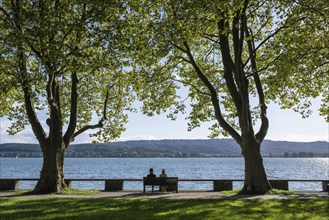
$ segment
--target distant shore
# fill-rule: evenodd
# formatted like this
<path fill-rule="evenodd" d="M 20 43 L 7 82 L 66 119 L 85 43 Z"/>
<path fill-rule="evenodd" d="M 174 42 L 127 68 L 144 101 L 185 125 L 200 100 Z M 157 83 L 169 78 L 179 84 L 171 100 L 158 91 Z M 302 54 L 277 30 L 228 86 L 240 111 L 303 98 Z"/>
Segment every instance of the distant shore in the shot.
<path fill-rule="evenodd" d="M 82 159 L 87 158 L 127 158 L 242 158 L 242 156 L 218 156 L 213 155 L 209 156 L 194 156 L 196 157 L 188 156 L 185 157 L 181 156 L 163 156 L 145 157 L 141 156 L 141 157 L 104 157 L 100 156 L 96 157 L 85 157 L 75 156 L 77 157 L 72 156 L 68 157 L 69 156 L 65 156 L 65 158 L 78 158 Z M 293 157 L 274 156 L 263 155 L 262 157 L 265 158 L 329 158 L 329 156 L 321 156 L 303 157 L 297 157 L 299 156 Z M 0 158 L 13 158 L 17 159 L 22 158 L 42 158 L 42 155 L 38 156 L 25 156 L 21 157 L 17 156 L 0 156 Z"/>
<path fill-rule="evenodd" d="M 159 157 L 164 158 L 224 158 L 241 157 L 241 149 L 233 139 L 208 139 L 204 140 L 145 140 L 135 141 L 115 142 L 108 144 L 71 144 L 64 155 L 68 158 L 155 158 Z M 320 158 L 329 157 L 329 142 L 322 141 L 310 142 L 302 142 L 272 141 L 266 140 L 262 143 L 261 152 L 263 157 L 283 158 Z M 0 145 L 0 157 L 23 158 L 38 158 L 43 156 L 39 144 L 5 143 Z"/>

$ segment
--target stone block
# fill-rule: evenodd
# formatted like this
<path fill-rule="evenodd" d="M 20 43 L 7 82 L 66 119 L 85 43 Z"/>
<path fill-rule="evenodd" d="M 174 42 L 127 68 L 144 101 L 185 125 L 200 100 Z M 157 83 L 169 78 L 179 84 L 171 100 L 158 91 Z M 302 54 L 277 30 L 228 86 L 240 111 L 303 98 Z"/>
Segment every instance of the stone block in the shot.
<path fill-rule="evenodd" d="M 288 181 L 286 180 L 269 180 L 270 183 L 273 189 L 285 190 L 289 190 Z"/>
<path fill-rule="evenodd" d="M 123 189 L 124 180 L 105 180 L 105 191 L 122 191 Z"/>
<path fill-rule="evenodd" d="M 230 180 L 214 180 L 213 183 L 213 190 L 215 191 L 219 191 L 232 190 L 233 188 L 233 182 Z"/>
<path fill-rule="evenodd" d="M 0 191 L 11 190 L 17 190 L 19 187 L 19 181 L 14 179 L 1 179 L 0 182 Z"/>

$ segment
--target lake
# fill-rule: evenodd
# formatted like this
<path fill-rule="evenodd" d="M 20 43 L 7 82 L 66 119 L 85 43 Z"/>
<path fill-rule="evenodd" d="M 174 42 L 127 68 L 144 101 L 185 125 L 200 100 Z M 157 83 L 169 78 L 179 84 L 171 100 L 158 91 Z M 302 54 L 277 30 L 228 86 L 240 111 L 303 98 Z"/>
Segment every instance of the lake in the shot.
<path fill-rule="evenodd" d="M 65 178 L 141 178 L 147 174 L 150 167 L 153 167 L 158 176 L 162 168 L 166 169 L 168 176 L 176 176 L 180 178 L 191 178 L 210 179 L 214 178 L 221 179 L 244 179 L 244 163 L 243 158 L 116 158 L 65 158 Z M 269 179 L 329 179 L 329 158 L 264 158 L 264 165 Z M 42 164 L 42 158 L 0 158 L 0 178 L 38 178 Z M 179 182 L 179 188 L 184 190 L 188 189 L 195 190 L 201 189 L 206 190 L 212 190 L 212 182 Z M 293 182 L 288 184 L 291 190 L 322 190 L 321 183 Z M 72 187 L 87 189 L 104 189 L 104 182 L 72 182 Z M 128 190 L 142 190 L 142 182 L 126 182 L 124 188 Z M 20 181 L 20 188 L 25 189 L 33 188 L 36 182 Z M 241 188 L 243 184 L 241 181 L 233 184 L 234 189 Z"/>

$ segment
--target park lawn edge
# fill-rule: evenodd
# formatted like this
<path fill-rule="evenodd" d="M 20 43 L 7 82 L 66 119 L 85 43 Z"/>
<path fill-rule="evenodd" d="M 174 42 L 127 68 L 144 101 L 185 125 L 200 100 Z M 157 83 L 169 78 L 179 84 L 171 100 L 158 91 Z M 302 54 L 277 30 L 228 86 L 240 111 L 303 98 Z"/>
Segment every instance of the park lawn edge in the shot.
<path fill-rule="evenodd" d="M 298 192 L 286 190 L 272 189 L 265 194 L 266 195 L 298 195 Z M 244 193 L 243 193 L 242 189 L 237 189 L 239 190 L 233 190 L 221 191 L 220 194 L 222 194 L 231 196 L 238 195 L 249 195 Z"/>
<path fill-rule="evenodd" d="M 191 219 L 195 220 L 202 219 L 284 219 L 326 219 L 328 213 L 327 209 L 329 202 L 327 199 L 226 199 L 174 199 L 176 200 L 160 199 L 130 198 L 24 198 L 0 198 L 1 210 L 0 215 L 0 219 L 32 219 L 36 220 L 65 219 L 85 219 L 83 220 L 96 219 L 100 220 L 113 218 L 117 220 L 134 219 L 169 219 L 173 220 L 184 219 Z"/>
<path fill-rule="evenodd" d="M 52 193 L 54 194 L 61 195 L 95 195 L 101 192 L 99 191 L 101 190 L 90 190 L 74 188 L 66 188 L 56 193 Z M 17 195 L 38 195 L 34 193 L 33 194 L 33 190 L 17 190 L 13 192 L 13 193 Z"/>

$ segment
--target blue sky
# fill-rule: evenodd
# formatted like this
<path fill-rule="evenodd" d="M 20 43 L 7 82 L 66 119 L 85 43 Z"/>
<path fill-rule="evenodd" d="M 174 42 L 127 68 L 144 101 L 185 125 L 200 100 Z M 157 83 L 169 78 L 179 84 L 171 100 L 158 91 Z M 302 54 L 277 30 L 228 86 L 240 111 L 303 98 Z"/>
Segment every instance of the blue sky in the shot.
<path fill-rule="evenodd" d="M 308 118 L 304 119 L 297 113 L 291 110 L 282 110 L 277 105 L 271 104 L 268 107 L 268 115 L 270 122 L 270 127 L 266 139 L 273 140 L 302 141 L 300 142 L 316 141 L 320 140 L 329 141 L 329 124 L 325 122 L 324 118 L 319 116 L 317 109 L 320 103 L 316 100 L 313 104 L 313 114 Z M 165 116 L 167 115 L 161 115 L 152 117 L 148 117 L 139 113 L 130 113 L 130 116 L 126 131 L 121 136 L 119 140 L 164 139 L 206 139 L 210 132 L 209 133 L 208 127 L 213 123 L 204 124 L 200 127 L 190 132 L 187 131 L 187 122 L 184 115 L 179 115 L 176 121 L 172 121 Z M 12 142 L 21 143 L 36 143 L 36 140 L 32 132 L 30 126 L 20 133 L 10 137 L 5 131 L 10 122 L 2 117 L 1 124 L 0 143 L 8 143 Z M 83 136 L 78 137 L 74 143 L 87 143 L 91 141 L 87 133 L 82 135 Z"/>
<path fill-rule="evenodd" d="M 273 104 L 274 105 L 269 105 L 268 114 L 270 122 L 270 128 L 266 139 L 275 140 L 302 141 L 300 142 L 323 140 L 328 141 L 329 124 L 325 122 L 324 118 L 319 116 L 317 109 L 313 108 L 313 114 L 308 118 L 304 119 L 297 113 L 291 110 L 281 110 L 278 106 Z M 206 139 L 210 132 L 208 128 L 212 123 L 205 124 L 202 126 L 190 132 L 187 131 L 187 122 L 182 115 L 175 121 L 168 120 L 165 115 L 150 117 L 144 116 L 140 114 L 135 114 L 130 117 L 126 132 L 122 134 L 121 139 L 125 140 L 136 139 Z"/>

